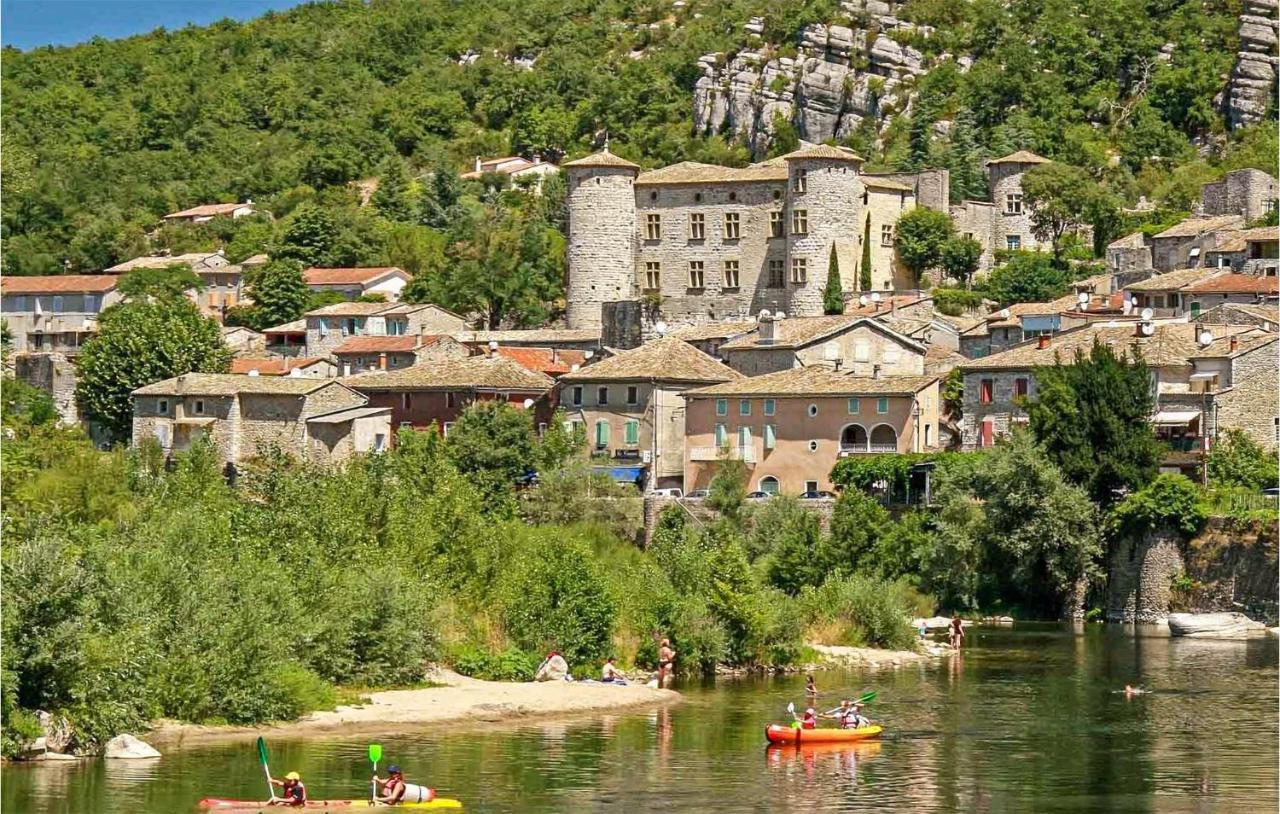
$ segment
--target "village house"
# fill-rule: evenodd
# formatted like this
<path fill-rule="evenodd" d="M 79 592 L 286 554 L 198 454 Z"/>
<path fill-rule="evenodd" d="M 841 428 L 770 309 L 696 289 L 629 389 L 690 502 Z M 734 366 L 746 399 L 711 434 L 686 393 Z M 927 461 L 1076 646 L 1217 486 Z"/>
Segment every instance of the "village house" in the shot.
<path fill-rule="evenodd" d="M 749 320 L 727 320 L 723 322 L 684 326 L 671 331 L 667 335 L 684 341 L 705 354 L 718 359 L 722 358 L 719 350 L 721 346 L 732 339 L 754 332 L 758 324 L 755 319 Z"/>
<path fill-rule="evenodd" d="M 1247 222 L 1255 221 L 1276 210 L 1280 193 L 1280 188 L 1275 177 L 1258 169 L 1245 168 L 1228 172 L 1222 179 L 1203 185 L 1197 210 L 1208 216 L 1238 216 Z"/>
<path fill-rule="evenodd" d="M 118 274 L 97 275 L 0 276 L 0 312 L 11 336 L 15 352 L 57 352 L 69 355 L 78 353 L 84 341 L 98 331 L 98 316 L 104 309 L 120 301 L 121 297 L 117 290 Z"/>
<path fill-rule="evenodd" d="M 177 255 L 160 255 L 136 257 L 107 269 L 108 273 L 123 274 L 140 269 L 160 269 L 180 266 L 188 268 L 200 278 L 203 287 L 197 291 L 190 291 L 189 295 L 205 314 L 221 321 L 227 309 L 245 302 L 243 266 L 231 264 L 220 249 L 216 252 L 196 252 Z"/>
<path fill-rule="evenodd" d="M 201 205 L 180 211 L 164 215 L 163 219 L 168 222 L 178 222 L 194 224 L 204 223 L 219 217 L 230 217 L 234 219 L 254 214 L 256 210 L 251 199 L 241 203 L 222 203 Z"/>
<path fill-rule="evenodd" d="M 706 489 L 724 460 L 742 461 L 749 473 L 749 489 L 770 493 L 796 494 L 833 490 L 830 474 L 839 458 L 856 454 L 922 452 L 938 443 L 939 407 L 939 380 L 933 376 L 861 376 L 824 366 L 799 367 L 686 391 L 685 489 Z"/>
<path fill-rule="evenodd" d="M 366 373 L 343 379 L 346 384 L 368 397 L 370 404 L 390 409 L 393 424 L 396 428 L 422 430 L 435 426 L 440 433 L 447 436 L 464 409 L 474 403 L 484 401 L 502 401 L 524 409 L 533 409 L 535 425 L 540 433 L 553 416 L 555 407 L 552 379 L 540 373 L 532 371 L 505 357 L 470 356 L 443 359 L 399 369 Z"/>
<path fill-rule="evenodd" d="M 552 163 L 542 161 L 540 155 L 534 154 L 532 160 L 517 156 L 483 159 L 479 156 L 475 157 L 472 170 L 459 176 L 464 180 L 481 180 L 487 175 L 507 176 L 515 186 L 527 186 L 540 194 L 545 177 L 559 172 L 559 167 Z"/>
<path fill-rule="evenodd" d="M 595 351 L 565 350 L 554 348 L 522 347 L 505 347 L 499 346 L 495 348 L 486 348 L 484 353 L 489 356 L 501 356 L 512 360 L 530 370 L 535 371 L 556 379 L 588 363 L 595 354 Z"/>
<path fill-rule="evenodd" d="M 1162 318 L 1189 318 L 1194 320 L 1204 311 L 1223 304 L 1256 304 L 1276 301 L 1280 293 L 1280 279 L 1235 273 L 1229 269 L 1209 268 L 1194 268 L 1168 272 L 1128 285 L 1125 289 L 1136 309 L 1151 309 L 1154 316 Z"/>
<path fill-rule="evenodd" d="M 848 371 L 856 375 L 872 376 L 877 370 L 884 375 L 922 375 L 926 346 L 897 332 L 880 320 L 854 315 L 788 318 L 762 311 L 755 331 L 740 336 L 721 345 L 719 349 L 730 367 L 742 374 L 752 376 L 803 366 L 824 365 Z"/>
<path fill-rule="evenodd" d="M 601 347 L 601 333 L 599 329 L 572 329 L 535 328 L 531 329 L 489 330 L 466 330 L 454 332 L 453 337 L 478 353 L 497 347 L 550 348 L 565 351 L 598 351 Z"/>
<path fill-rule="evenodd" d="M 199 439 L 208 438 L 215 445 L 223 462 L 233 467 L 275 448 L 299 458 L 323 462 L 340 462 L 360 453 L 380 452 L 388 447 L 390 436 L 390 410 L 368 405 L 366 398 L 333 379 L 317 379 L 298 376 L 272 376 L 190 373 L 145 386 L 134 391 L 133 446 L 154 438 L 167 455 L 185 450 Z"/>
<path fill-rule="evenodd" d="M 222 328 L 223 343 L 237 353 L 258 353 L 265 352 L 266 346 L 266 339 L 263 334 L 244 326 L 228 326 Z"/>
<path fill-rule="evenodd" d="M 363 296 L 380 297 L 387 302 L 398 302 L 403 289 L 413 277 L 409 273 L 397 267 L 331 268 L 312 267 L 304 270 L 303 277 L 309 289 L 314 292 L 334 292 L 352 301 Z"/>
<path fill-rule="evenodd" d="M 236 374 L 270 376 L 297 376 L 309 378 L 332 378 L 336 376 L 338 368 L 332 360 L 318 357 L 276 356 L 257 357 L 253 356 L 240 356 L 233 359 L 229 372 Z"/>
<path fill-rule="evenodd" d="M 1026 150 L 1022 150 L 987 161 L 988 183 L 991 195 L 991 202 L 965 201 L 951 207 L 950 213 L 957 233 L 976 240 L 985 247 L 979 264 L 982 271 L 994 266 L 994 252 L 999 251 L 1035 250 L 1049 248 L 1035 236 L 1031 223 L 1032 208 L 1025 198 L 1021 183 L 1026 173 L 1041 164 L 1049 163 L 1048 159 Z"/>
<path fill-rule="evenodd" d="M 412 304 L 376 302 L 341 302 L 322 307 L 306 313 L 306 355 L 311 356 L 329 356 L 350 337 L 363 336 L 410 336 L 447 334 L 454 335 L 465 331 L 467 325 L 463 318 L 441 307 L 431 304 Z"/>
<path fill-rule="evenodd" d="M 1212 248 L 1216 241 L 1215 233 L 1242 229 L 1245 219 L 1238 215 L 1219 215 L 1210 217 L 1189 218 L 1154 236 L 1151 244 L 1152 267 L 1156 272 L 1167 272 L 1182 269 L 1202 267 L 1205 262 L 1204 253 L 1205 247 Z"/>
<path fill-rule="evenodd" d="M 684 479 L 685 405 L 679 394 L 696 387 L 735 380 L 741 375 L 682 340 L 665 336 L 631 350 L 626 350 L 561 376 L 558 386 L 559 402 L 572 426 L 583 431 L 594 459 L 617 480 L 636 483 L 650 489 L 680 487 Z"/>
<path fill-rule="evenodd" d="M 266 351 L 272 355 L 295 356 L 305 352 L 307 335 L 305 318 L 265 329 L 262 332 L 264 338 Z"/>
<path fill-rule="evenodd" d="M 1206 325 L 1253 325 L 1270 332 L 1280 331 L 1280 308 L 1275 304 L 1248 304 L 1226 303 L 1202 311 L 1195 322 Z"/>
<path fill-rule="evenodd" d="M 372 336 L 351 336 L 331 351 L 343 376 L 379 370 L 394 370 L 411 366 L 428 361 L 469 356 L 471 351 L 450 336 L 441 334 L 433 335 L 410 335 Z"/>
<path fill-rule="evenodd" d="M 1242 230 L 1239 236 L 1244 242 L 1244 251 L 1243 262 L 1238 270 L 1250 275 L 1275 277 L 1280 275 L 1280 228 L 1273 226 Z"/>

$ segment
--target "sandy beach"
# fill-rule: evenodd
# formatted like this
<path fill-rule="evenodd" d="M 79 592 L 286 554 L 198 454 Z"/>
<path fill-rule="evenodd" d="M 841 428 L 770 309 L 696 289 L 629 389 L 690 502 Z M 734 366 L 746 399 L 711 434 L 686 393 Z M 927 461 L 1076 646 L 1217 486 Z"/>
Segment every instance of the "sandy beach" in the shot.
<path fill-rule="evenodd" d="M 368 703 L 316 712 L 294 722 L 253 727 L 209 726 L 161 720 L 144 738 L 159 747 L 171 749 L 207 743 L 257 738 L 294 738 L 370 734 L 387 735 L 433 728 L 446 723 L 457 729 L 490 726 L 543 718 L 558 718 L 668 704 L 680 700 L 676 691 L 652 689 L 638 683 L 621 686 L 579 682 L 506 683 L 471 679 L 448 670 L 436 670 L 428 678 L 441 686 L 420 689 L 371 692 Z"/>

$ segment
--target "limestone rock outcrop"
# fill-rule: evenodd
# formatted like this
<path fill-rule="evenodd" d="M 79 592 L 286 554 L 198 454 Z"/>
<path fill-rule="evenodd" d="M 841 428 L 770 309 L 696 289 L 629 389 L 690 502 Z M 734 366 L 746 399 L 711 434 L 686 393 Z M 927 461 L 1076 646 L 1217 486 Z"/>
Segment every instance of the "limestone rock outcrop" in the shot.
<path fill-rule="evenodd" d="M 1276 94 L 1278 69 L 1280 62 L 1277 57 L 1277 45 L 1280 40 L 1280 23 L 1276 18 L 1280 0 L 1245 0 L 1243 12 L 1240 18 L 1240 47 L 1232 73 L 1226 101 L 1228 118 L 1232 127 L 1247 126 L 1262 121 Z"/>
<path fill-rule="evenodd" d="M 111 739 L 106 743 L 103 756 L 108 759 L 149 759 L 161 757 L 161 753 L 150 745 L 130 734 L 121 734 Z"/>
<path fill-rule="evenodd" d="M 1168 624 L 1172 635 L 1202 638 L 1229 639 L 1245 638 L 1266 631 L 1265 625 L 1239 613 L 1180 613 L 1168 615 Z"/>

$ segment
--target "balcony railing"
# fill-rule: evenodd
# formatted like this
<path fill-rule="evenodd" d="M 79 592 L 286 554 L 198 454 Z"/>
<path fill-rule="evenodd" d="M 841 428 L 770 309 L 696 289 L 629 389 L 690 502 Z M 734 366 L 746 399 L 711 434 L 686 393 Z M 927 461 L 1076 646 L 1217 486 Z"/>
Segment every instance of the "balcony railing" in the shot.
<path fill-rule="evenodd" d="M 752 446 L 704 446 L 690 448 L 690 461 L 698 461 L 737 460 L 746 463 L 755 463 L 755 451 Z"/>
<path fill-rule="evenodd" d="M 840 447 L 839 454 L 841 457 L 858 454 L 872 454 L 895 453 L 898 451 L 896 443 L 847 444 L 842 443 Z"/>

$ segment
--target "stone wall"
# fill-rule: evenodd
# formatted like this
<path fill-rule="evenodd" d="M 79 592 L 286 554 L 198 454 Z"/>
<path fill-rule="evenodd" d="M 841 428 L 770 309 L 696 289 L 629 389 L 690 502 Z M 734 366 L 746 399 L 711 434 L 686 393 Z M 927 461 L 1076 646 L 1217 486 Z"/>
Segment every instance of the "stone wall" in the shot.
<path fill-rule="evenodd" d="M 1280 309 L 1272 314 L 1270 319 L 1264 318 L 1249 310 L 1239 308 L 1237 303 L 1226 303 L 1201 312 L 1193 322 L 1204 325 L 1252 325 L 1272 330 L 1280 323 Z"/>
<path fill-rule="evenodd" d="M 1232 428 L 1241 429 L 1253 440 L 1265 449 L 1276 449 L 1280 423 L 1280 398 L 1277 394 L 1277 377 L 1274 366 L 1270 372 L 1265 371 L 1236 378 L 1232 388 L 1215 396 L 1215 423 L 1219 432 Z"/>
<path fill-rule="evenodd" d="M 1173 609 L 1197 612 L 1240 611 L 1271 626 L 1277 625 L 1278 564 L 1276 527 L 1274 523 L 1244 527 L 1222 518 L 1212 518 L 1204 531 L 1186 546 L 1186 575 L 1195 586 L 1188 592 L 1174 592 Z"/>
<path fill-rule="evenodd" d="M 1173 577 L 1185 571 L 1181 542 L 1175 534 L 1163 531 L 1144 535 L 1141 539 L 1120 540 L 1112 548 L 1108 564 L 1108 585 L 1106 598 L 1105 617 L 1107 621 L 1130 623 L 1159 623 L 1166 619 L 1170 610 Z"/>
<path fill-rule="evenodd" d="M 1018 163 L 991 164 L 988 168 L 992 200 L 995 209 L 992 226 L 993 232 L 988 244 L 997 250 L 1007 248 L 1007 238 L 1012 235 L 1018 236 L 1022 250 L 1035 250 L 1048 247 L 1042 245 L 1033 234 L 1031 223 L 1031 209 L 1024 199 L 1020 213 L 1010 213 L 1007 206 L 1008 196 L 1012 194 L 1023 195 L 1022 180 L 1025 173 L 1037 165 Z"/>
<path fill-rule="evenodd" d="M 601 304 L 634 297 L 636 219 L 634 182 L 636 175 L 635 169 L 620 167 L 570 168 L 566 204 L 569 222 L 569 238 L 566 253 L 568 289 L 566 293 L 568 327 L 572 329 L 598 328 L 601 324 Z"/>
<path fill-rule="evenodd" d="M 13 356 L 15 378 L 52 395 L 61 425 L 72 426 L 78 424 L 80 419 L 75 398 L 75 390 L 78 378 L 75 366 L 62 353 L 51 352 L 47 353 L 18 353 Z"/>
<path fill-rule="evenodd" d="M 960 426 L 963 450 L 976 449 L 980 443 L 980 432 L 983 421 L 989 419 L 993 425 L 992 439 L 1008 434 L 1014 422 L 1025 419 L 1026 412 L 1014 403 L 1015 383 L 1017 379 L 1027 379 L 1028 398 L 1034 399 L 1036 395 L 1036 378 L 1029 370 L 1015 371 L 965 371 L 963 379 L 964 383 L 962 415 Z M 984 404 L 980 401 L 982 379 L 991 379 L 993 383 L 992 402 Z"/>
<path fill-rule="evenodd" d="M 1276 178 L 1260 170 L 1248 168 L 1230 172 L 1218 181 L 1202 186 L 1201 207 L 1206 216 L 1239 215 L 1247 222 L 1261 217 L 1267 213 L 1268 201 L 1275 201 L 1278 195 Z"/>
<path fill-rule="evenodd" d="M 644 328 L 643 305 L 637 300 L 626 300 L 615 302 L 606 302 L 602 304 L 602 323 L 601 346 L 624 350 L 638 347 L 644 342 Z"/>
<path fill-rule="evenodd" d="M 864 187 L 858 176 L 858 165 L 852 162 L 823 159 L 796 159 L 787 162 L 790 174 L 787 218 L 788 236 L 786 270 L 790 316 L 819 316 L 823 314 L 823 298 L 833 248 L 840 269 L 855 269 L 859 261 L 858 240 L 864 227 Z M 791 227 L 794 216 L 799 209 L 807 213 L 807 232 L 797 235 Z M 806 282 L 795 284 L 793 270 L 798 260 L 807 263 Z M 803 191 L 797 190 L 798 181 L 803 173 Z"/>
<path fill-rule="evenodd" d="M 1232 127 L 1242 127 L 1261 122 L 1276 97 L 1277 63 L 1276 51 L 1278 39 L 1277 0 L 1245 0 L 1239 28 L 1240 46 L 1225 99 L 1228 117 Z"/>

